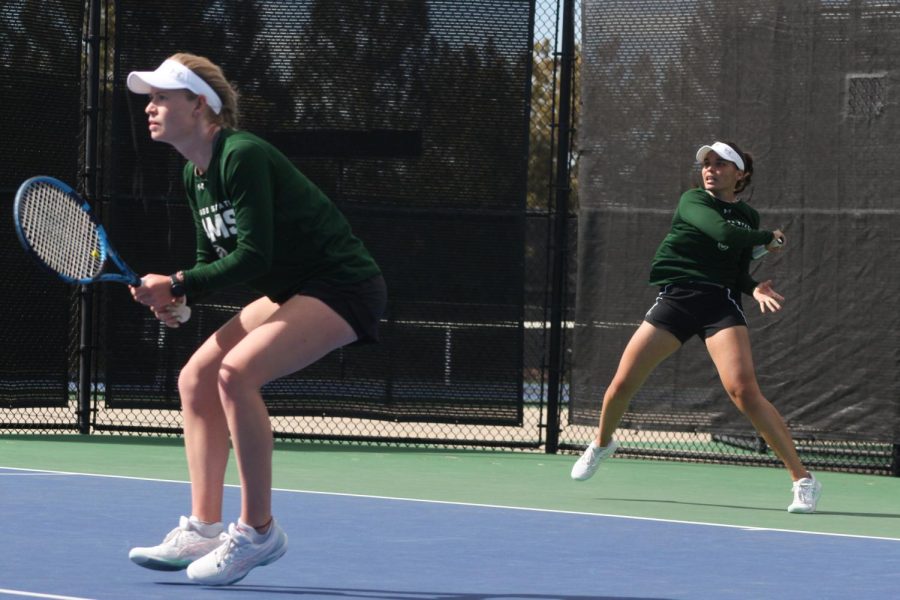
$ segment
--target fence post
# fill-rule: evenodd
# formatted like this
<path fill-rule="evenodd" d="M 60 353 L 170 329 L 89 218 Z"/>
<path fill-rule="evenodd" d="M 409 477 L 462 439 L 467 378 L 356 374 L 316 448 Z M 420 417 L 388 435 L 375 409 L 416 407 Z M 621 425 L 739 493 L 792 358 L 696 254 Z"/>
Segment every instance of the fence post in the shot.
<path fill-rule="evenodd" d="M 567 273 L 569 196 L 570 188 L 569 150 L 571 133 L 570 129 L 574 59 L 574 0 L 563 0 L 562 46 L 561 57 L 556 166 L 555 181 L 555 200 L 553 246 L 553 265 L 551 279 L 550 340 L 548 374 L 547 426 L 545 451 L 552 454 L 558 451 L 560 427 L 560 393 L 563 380 L 564 352 L 562 345 L 563 318 L 566 300 L 565 295 Z"/>
<path fill-rule="evenodd" d="M 85 146 L 84 167 L 82 175 L 85 196 L 91 201 L 96 201 L 98 160 L 98 113 L 100 70 L 100 52 L 101 0 L 91 0 L 89 4 L 89 14 L 86 44 L 87 52 L 85 126 Z M 77 415 L 78 427 L 80 434 L 90 434 L 92 409 L 92 380 L 94 343 L 93 318 L 93 288 L 89 285 L 82 285 L 80 289 L 80 313 L 81 317 L 79 356 L 78 409 Z"/>

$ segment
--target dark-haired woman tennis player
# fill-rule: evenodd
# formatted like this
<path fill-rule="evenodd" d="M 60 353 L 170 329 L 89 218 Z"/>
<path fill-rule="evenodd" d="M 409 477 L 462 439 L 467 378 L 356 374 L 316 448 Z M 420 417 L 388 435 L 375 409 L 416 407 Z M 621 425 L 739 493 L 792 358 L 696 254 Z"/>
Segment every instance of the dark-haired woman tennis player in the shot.
<path fill-rule="evenodd" d="M 741 292 L 753 296 L 762 312 L 780 310 L 783 297 L 772 288 L 771 281 L 757 282 L 748 274 L 753 246 L 764 245 L 772 253 L 783 250 L 784 233 L 759 229 L 759 213 L 737 197 L 749 184 L 753 173 L 753 158 L 733 143 L 716 142 L 699 148 L 695 158 L 701 163 L 702 188 L 687 190 L 681 197 L 668 234 L 658 248 L 651 267 L 650 284 L 660 286 L 659 295 L 624 350 L 616 373 L 604 396 L 597 435 L 572 468 L 571 478 L 584 481 L 594 474 L 602 460 L 612 456 L 619 444 L 612 437 L 630 402 L 652 371 L 694 335 L 703 340 L 729 397 L 781 459 L 793 479 L 793 501 L 788 508 L 789 513 L 814 513 L 822 486 L 802 464 L 783 418 L 760 390 L 754 370 L 748 329 L 741 303 Z"/>

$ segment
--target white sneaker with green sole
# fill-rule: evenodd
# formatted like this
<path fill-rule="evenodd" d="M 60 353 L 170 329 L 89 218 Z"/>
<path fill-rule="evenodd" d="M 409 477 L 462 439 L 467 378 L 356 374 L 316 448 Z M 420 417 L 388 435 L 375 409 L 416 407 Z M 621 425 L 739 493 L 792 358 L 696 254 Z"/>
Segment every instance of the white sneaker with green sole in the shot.
<path fill-rule="evenodd" d="M 208 524 L 203 523 L 193 516 L 189 517 L 182 516 L 179 521 L 179 525 L 169 533 L 161 544 L 151 547 L 134 547 L 129 553 L 129 559 L 138 565 L 149 569 L 165 571 L 175 571 L 184 569 L 195 560 L 209 553 L 224 542 L 220 537 L 224 530 L 222 523 Z"/>

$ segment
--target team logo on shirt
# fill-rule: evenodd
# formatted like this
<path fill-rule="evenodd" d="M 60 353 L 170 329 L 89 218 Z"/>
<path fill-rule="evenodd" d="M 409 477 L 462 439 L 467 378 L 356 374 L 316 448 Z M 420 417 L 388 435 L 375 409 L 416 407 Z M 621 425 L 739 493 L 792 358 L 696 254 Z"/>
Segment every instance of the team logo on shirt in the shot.
<path fill-rule="evenodd" d="M 743 221 L 735 219 L 727 219 L 728 223 L 738 228 L 749 230 L 752 229 L 750 225 Z M 729 245 L 718 242 L 717 244 L 719 251 L 726 251 L 730 249 Z M 731 211 L 727 208 L 723 210 L 725 214 L 729 214 Z"/>
<path fill-rule="evenodd" d="M 215 248 L 220 257 L 228 254 L 228 251 L 217 242 L 233 237 L 237 235 L 236 219 L 234 210 L 229 199 L 224 201 L 204 207 L 199 209 L 199 215 L 205 232 L 208 238 Z"/>

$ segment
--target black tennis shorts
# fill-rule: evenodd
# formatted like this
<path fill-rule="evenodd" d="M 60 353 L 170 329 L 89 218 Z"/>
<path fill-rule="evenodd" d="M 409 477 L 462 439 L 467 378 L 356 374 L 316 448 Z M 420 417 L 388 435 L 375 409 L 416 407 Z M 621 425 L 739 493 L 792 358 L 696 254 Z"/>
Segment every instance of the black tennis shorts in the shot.
<path fill-rule="evenodd" d="M 385 311 L 387 302 L 387 289 L 385 280 L 380 274 L 369 279 L 349 284 L 338 284 L 321 280 L 312 280 L 303 283 L 276 298 L 271 298 L 275 303 L 282 304 L 295 295 L 309 296 L 319 299 L 333 310 L 351 326 L 358 338 L 353 344 L 375 343 L 379 341 L 379 323 Z"/>
<path fill-rule="evenodd" d="M 695 334 L 703 340 L 721 330 L 736 326 L 748 326 L 742 307 L 740 295 L 728 288 L 714 283 L 696 282 L 687 282 L 668 285 L 661 287 L 655 303 L 646 314 L 645 320 L 650 323 L 675 335 L 683 344 Z"/>

